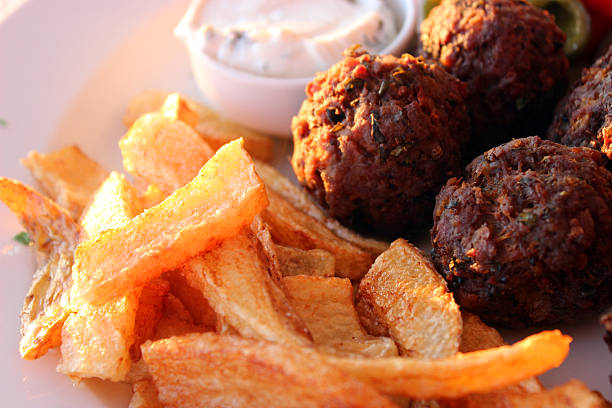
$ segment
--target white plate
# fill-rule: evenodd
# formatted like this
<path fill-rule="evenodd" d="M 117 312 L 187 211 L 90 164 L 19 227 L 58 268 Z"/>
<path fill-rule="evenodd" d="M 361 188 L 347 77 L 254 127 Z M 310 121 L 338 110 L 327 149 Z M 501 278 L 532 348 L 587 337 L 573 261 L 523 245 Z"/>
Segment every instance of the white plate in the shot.
<path fill-rule="evenodd" d="M 186 1 L 150 0 L 143 2 L 108 0 L 101 2 L 84 2 L 76 0 L 38 1 L 28 2 L 0 24 L 0 117 L 8 122 L 5 127 L 0 126 L 0 175 L 16 178 L 30 184 L 33 180 L 17 161 L 31 150 L 48 151 L 74 142 L 109 169 L 121 169 L 117 142 L 124 132 L 120 119 L 130 97 L 144 89 L 176 90 L 198 98 L 197 89 L 190 72 L 187 56 L 182 46 L 172 35 L 172 29 L 186 5 Z M 18 354 L 18 315 L 35 266 L 30 250 L 11 240 L 22 229 L 4 205 L 0 205 L 0 339 L 0 387 L 3 406 L 32 407 L 126 407 L 131 393 L 128 386 L 93 380 L 74 386 L 69 379 L 55 372 L 58 355 L 54 352 L 37 361 L 22 361 Z M 594 317 L 580 324 L 560 328 L 575 338 L 568 360 L 561 367 L 541 377 L 546 385 L 560 384 L 573 377 L 579 378 L 612 400 L 612 391 L 608 379 L 612 366 L 612 358 L 602 340 L 603 330 Z M 286 169 L 287 149 L 277 151 L 277 163 Z M 507 333 L 507 340 L 515 340 L 525 333 Z"/>

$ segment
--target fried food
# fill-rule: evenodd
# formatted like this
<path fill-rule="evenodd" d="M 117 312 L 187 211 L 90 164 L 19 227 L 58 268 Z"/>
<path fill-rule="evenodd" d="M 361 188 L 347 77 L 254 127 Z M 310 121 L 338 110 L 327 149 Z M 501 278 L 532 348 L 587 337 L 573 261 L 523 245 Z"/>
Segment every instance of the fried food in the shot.
<path fill-rule="evenodd" d="M 255 172 L 251 159 L 242 147 L 242 142 L 238 139 L 221 149 L 202 168 L 196 177 L 185 186 L 177 190 L 160 204 L 151 208 L 120 227 L 103 232 L 99 237 L 80 244 L 75 253 L 74 280 L 72 296 L 93 303 L 101 303 L 126 293 L 134 286 L 140 286 L 165 271 L 180 267 L 190 258 L 218 244 L 221 240 L 233 236 L 267 205 L 265 187 Z"/>
<path fill-rule="evenodd" d="M 571 148 L 535 137 L 512 140 L 477 157 L 466 169 L 466 176 L 461 180 L 451 178 L 438 195 L 431 238 L 434 263 L 438 271 L 445 277 L 459 304 L 490 323 L 517 326 L 549 323 L 572 319 L 587 311 L 598 311 L 612 305 L 612 174 L 605 168 L 602 154 L 588 148 Z"/>
<path fill-rule="evenodd" d="M 557 106 L 553 120 L 548 129 L 547 138 L 556 142 L 570 146 L 586 146 L 600 151 L 609 158 L 608 169 L 612 169 L 612 45 L 610 45 L 606 53 L 599 58 L 592 66 L 583 70 L 581 78 L 573 84 L 571 91 Z"/>
<path fill-rule="evenodd" d="M 21 160 L 22 164 L 29 169 L 32 175 L 48 195 L 60 206 L 64 208 L 77 220 L 93 194 L 107 177 L 108 173 L 103 167 L 87 156 L 77 146 L 69 146 L 47 154 L 43 154 L 33 151 L 25 158 Z"/>
<path fill-rule="evenodd" d="M 80 240 L 86 240 L 95 237 L 105 230 L 117 227 L 129 221 L 136 215 L 141 212 L 141 205 L 136 190 L 125 178 L 122 174 L 113 171 L 101 185 L 93 195 L 90 202 L 83 212 L 79 222 L 82 228 L 83 232 Z"/>
<path fill-rule="evenodd" d="M 136 177 L 156 186 L 167 196 L 193 179 L 200 169 L 212 156 L 214 152 L 204 140 L 188 125 L 179 119 L 181 114 L 177 105 L 186 102 L 177 99 L 176 93 L 168 97 L 168 102 L 162 107 L 162 111 L 145 114 L 135 121 L 126 134 L 119 143 L 123 158 L 123 163 L 126 170 Z"/>
<path fill-rule="evenodd" d="M 566 36 L 556 24 L 552 15 L 526 1 L 514 0 L 445 0 L 429 14 L 420 26 L 419 51 L 425 58 L 431 58 L 467 85 L 466 102 L 470 110 L 474 132 L 471 143 L 471 157 L 510 139 L 542 133 L 548 125 L 557 100 L 565 91 L 568 62 L 563 50 Z"/>
<path fill-rule="evenodd" d="M 358 407 L 393 407 L 394 405 L 370 386 L 350 376 L 341 370 L 328 364 L 312 350 L 231 336 L 221 336 L 211 333 L 170 338 L 152 343 L 146 343 L 143 347 L 143 356 L 152 374 L 159 393 L 159 399 L 163 405 L 186 407 L 217 407 L 222 406 L 245 407 Z"/>
<path fill-rule="evenodd" d="M 80 303 L 77 311 L 69 316 L 63 325 L 61 339 L 61 359 L 57 367 L 57 371 L 72 377 L 81 378 L 95 377 L 115 381 L 121 381 L 125 379 L 131 367 L 130 347 L 134 342 L 134 327 L 141 289 L 137 288 L 132 290 L 127 294 L 101 305 L 97 305 L 89 303 Z"/>
<path fill-rule="evenodd" d="M 132 387 L 133 394 L 128 408 L 163 408 L 158 398 L 158 393 L 154 383 L 150 380 L 143 380 L 134 383 Z"/>
<path fill-rule="evenodd" d="M 217 150 L 224 145 L 237 138 L 243 138 L 246 150 L 254 157 L 263 161 L 271 161 L 273 153 L 273 144 L 270 138 L 262 134 L 246 128 L 220 116 L 213 110 L 202 104 L 181 96 L 186 102 L 189 109 L 198 113 L 199 119 L 194 129 L 213 150 Z M 161 108 L 168 95 L 168 92 L 154 91 L 145 91 L 131 99 L 122 121 L 128 129 L 142 115 L 155 111 Z M 189 119 L 186 123 L 193 124 Z"/>
<path fill-rule="evenodd" d="M 324 72 L 319 73 L 306 87 L 306 99 L 291 124 L 294 146 L 291 163 L 298 180 L 311 195 L 330 215 L 346 225 L 373 229 L 390 236 L 396 236 L 416 227 L 425 225 L 433 208 L 435 195 L 450 176 L 459 175 L 461 171 L 461 151 L 470 136 L 470 119 L 464 99 L 465 85 L 439 66 L 406 54 L 398 58 L 391 55 L 377 56 L 358 49 L 348 49 L 345 58 Z"/>
<path fill-rule="evenodd" d="M 454 302 L 452 294 L 448 292 L 444 279 L 437 273 L 432 263 L 417 248 L 400 238 L 392 243 L 389 249 L 379 256 L 369 271 L 361 281 L 357 294 L 358 301 L 357 306 L 366 328 L 372 327 L 374 333 L 388 333 L 399 346 L 401 354 L 413 358 L 437 359 L 452 356 L 457 353 L 461 337 L 462 321 L 458 306 Z"/>
<path fill-rule="evenodd" d="M 308 250 L 317 248 L 327 250 L 335 256 L 335 272 L 337 276 L 353 279 L 359 279 L 366 273 L 373 261 L 372 255 L 352 244 L 339 238 L 335 235 L 322 224 L 297 209 L 275 192 L 268 190 L 269 206 L 262 214 L 262 218 L 269 226 L 272 237 L 276 243 Z"/>
<path fill-rule="evenodd" d="M 298 275 L 283 278 L 289 300 L 312 334 L 315 347 L 320 351 L 338 355 L 359 355 L 372 358 L 397 356 L 397 348 L 391 339 L 384 337 L 369 336 L 361 326 L 353 302 L 353 287 L 348 279 Z"/>
<path fill-rule="evenodd" d="M 257 174 L 259 174 L 268 189 L 273 191 L 279 195 L 297 209 L 310 216 L 324 225 L 338 237 L 362 249 L 370 254 L 373 260 L 389 247 L 389 243 L 371 238 L 364 237 L 345 227 L 335 219 L 328 216 L 317 206 L 305 192 L 290 181 L 284 176 L 271 166 L 259 161 L 255 161 Z"/>
<path fill-rule="evenodd" d="M 326 277 L 330 277 L 334 276 L 335 266 L 335 260 L 333 255 L 328 251 L 320 249 L 305 250 L 281 245 L 276 245 L 275 247 L 282 276 L 306 275 Z"/>
<path fill-rule="evenodd" d="M 65 307 L 72 284 L 72 275 L 71 270 L 74 259 L 74 251 L 79 240 L 80 228 L 68 213 L 51 200 L 17 181 L 0 177 L 0 198 L 17 217 L 26 230 L 37 253 L 38 268 L 32 279 L 32 284 L 26 296 L 21 314 L 21 338 L 19 348 L 21 356 L 25 359 L 35 359 L 41 357 L 51 348 L 59 346 L 62 326 L 69 313 Z"/>
<path fill-rule="evenodd" d="M 309 345 L 311 341 L 307 328 L 295 312 L 285 296 L 284 292 L 270 276 L 265 264 L 260 259 L 255 240 L 247 229 L 237 235 L 224 241 L 219 247 L 190 260 L 183 269 L 183 273 L 192 286 L 200 290 L 219 318 L 225 321 L 242 336 L 252 338 L 272 341 L 283 344 Z"/>
<path fill-rule="evenodd" d="M 385 393 L 419 399 L 456 398 L 478 392 L 486 392 L 505 387 L 533 376 L 560 365 L 566 357 L 569 350 L 570 337 L 563 335 L 558 331 L 545 331 L 528 337 L 512 346 L 503 346 L 491 349 L 462 354 L 439 360 L 423 360 L 398 357 L 375 359 L 359 359 L 341 358 L 326 356 L 326 361 Z"/>

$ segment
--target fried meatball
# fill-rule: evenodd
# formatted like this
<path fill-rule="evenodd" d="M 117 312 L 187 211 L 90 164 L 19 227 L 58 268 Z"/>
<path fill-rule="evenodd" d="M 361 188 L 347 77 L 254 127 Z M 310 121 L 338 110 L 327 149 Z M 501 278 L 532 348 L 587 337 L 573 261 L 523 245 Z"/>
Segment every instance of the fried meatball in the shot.
<path fill-rule="evenodd" d="M 572 148 L 534 137 L 512 141 L 488 151 L 468 165 L 464 180 L 450 179 L 437 197 L 431 236 L 434 262 L 439 272 L 445 277 L 459 304 L 490 323 L 514 326 L 549 323 L 571 319 L 586 311 L 600 310 L 612 304 L 612 173 L 605 168 L 603 156 L 595 150 L 577 147 Z"/>
<path fill-rule="evenodd" d="M 583 70 L 581 78 L 574 84 L 571 91 L 559 104 L 556 109 L 554 119 L 548 130 L 547 137 L 556 142 L 571 146 L 586 146 L 600 151 L 606 155 L 608 159 L 612 160 L 612 44 L 605 54 L 596 61 L 592 67 Z M 608 162 L 608 168 L 612 170 L 612 162 Z"/>
<path fill-rule="evenodd" d="M 557 26 L 549 13 L 521 0 L 443 0 L 439 6 L 433 9 L 421 25 L 419 50 L 423 56 L 436 60 L 448 71 L 467 84 L 468 94 L 466 100 L 471 113 L 474 132 L 471 150 L 475 155 L 510 138 L 544 133 L 552 117 L 554 106 L 566 87 L 567 79 L 568 61 L 563 51 L 566 36 Z"/>
<path fill-rule="evenodd" d="M 399 58 L 391 56 L 375 56 L 359 50 L 348 50 L 345 58 L 325 72 L 319 73 L 306 89 L 307 98 L 292 123 L 294 146 L 292 165 L 298 180 L 331 215 L 347 225 L 377 230 L 392 235 L 428 221 L 438 191 L 448 178 L 459 173 L 461 169 L 461 148 L 466 142 L 470 133 L 469 118 L 463 97 L 465 85 L 436 65 L 430 65 L 407 54 Z"/>

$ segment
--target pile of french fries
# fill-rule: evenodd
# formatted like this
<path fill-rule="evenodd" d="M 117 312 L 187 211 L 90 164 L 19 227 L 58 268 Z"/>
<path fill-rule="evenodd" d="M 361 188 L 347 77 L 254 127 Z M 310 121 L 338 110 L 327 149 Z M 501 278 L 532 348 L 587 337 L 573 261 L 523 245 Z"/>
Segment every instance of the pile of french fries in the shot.
<path fill-rule="evenodd" d="M 22 311 L 20 353 L 24 359 L 38 359 L 51 348 L 59 348 L 61 358 L 56 370 L 76 380 L 94 377 L 133 384 L 131 407 L 537 407 L 604 407 L 607 402 L 576 380 L 546 391 L 534 376 L 563 363 L 572 339 L 555 330 L 538 333 L 508 347 L 497 332 L 472 315 L 461 311 L 427 257 L 402 238 L 390 244 L 361 237 L 325 216 L 303 192 L 264 162 L 271 158 L 271 140 L 240 127 L 176 93 L 146 92 L 132 100 L 123 121 L 130 127 L 119 143 L 125 168 L 133 182 L 118 172 L 108 172 L 73 146 L 47 154 L 33 153 L 23 160 L 45 195 L 12 179 L 0 178 L 0 198 L 17 216 L 29 234 L 39 264 Z"/>

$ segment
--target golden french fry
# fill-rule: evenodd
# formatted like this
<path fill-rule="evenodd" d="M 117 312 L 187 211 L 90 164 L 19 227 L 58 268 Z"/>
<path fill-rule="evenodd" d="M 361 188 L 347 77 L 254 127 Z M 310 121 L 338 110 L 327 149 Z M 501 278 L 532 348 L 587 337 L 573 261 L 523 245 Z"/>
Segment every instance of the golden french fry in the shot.
<path fill-rule="evenodd" d="M 126 170 L 137 178 L 144 179 L 147 183 L 156 185 L 166 196 L 187 183 L 195 177 L 200 169 L 212 156 L 214 152 L 191 127 L 179 120 L 173 119 L 161 113 L 155 112 L 140 117 L 131 127 L 119 143 L 123 158 L 123 164 Z"/>
<path fill-rule="evenodd" d="M 141 289 L 132 290 L 126 295 L 108 302 L 103 305 L 96 305 L 89 303 L 79 303 L 79 310 L 68 317 L 62 327 L 61 359 L 57 367 L 57 371 L 72 377 L 83 378 L 96 377 L 113 381 L 121 381 L 125 379 L 131 367 L 130 348 L 134 341 L 134 326 Z"/>
<path fill-rule="evenodd" d="M 178 120 L 183 122 L 193 129 L 197 125 L 199 118 L 198 113 L 190 107 L 186 99 L 185 99 L 177 93 L 172 93 L 167 96 L 160 110 L 163 115 L 175 121 Z"/>
<path fill-rule="evenodd" d="M 268 204 L 264 186 L 254 171 L 252 161 L 242 146 L 242 140 L 237 140 L 220 149 L 207 163 L 190 183 L 176 191 L 157 206 L 151 208 L 120 227 L 102 232 L 97 238 L 80 244 L 76 251 L 73 270 L 75 279 L 72 289 L 72 297 L 95 303 L 101 303 L 126 293 L 133 287 L 140 286 L 164 272 L 179 267 L 188 259 L 216 245 L 221 241 L 238 233 L 241 228 L 249 223 Z"/>
<path fill-rule="evenodd" d="M 244 127 L 224 118 L 208 107 L 183 96 L 180 98 L 187 102 L 187 108 L 198 113 L 199 121 L 194 128 L 206 142 L 215 150 L 235 139 L 244 138 L 245 148 L 253 157 L 266 162 L 271 160 L 273 155 L 273 141 L 267 136 Z M 168 92 L 152 91 L 145 91 L 132 98 L 123 119 L 124 126 L 129 127 L 142 115 L 159 110 L 168 96 Z"/>
<path fill-rule="evenodd" d="M 256 161 L 256 170 L 268 188 L 281 196 L 297 209 L 310 216 L 323 224 L 338 237 L 362 249 L 370 254 L 373 260 L 389 247 L 389 243 L 370 238 L 366 238 L 345 227 L 333 218 L 327 216 L 310 198 L 305 192 L 290 181 L 273 167 L 262 162 Z"/>
<path fill-rule="evenodd" d="M 325 360 L 385 393 L 419 399 L 457 398 L 473 393 L 493 391 L 542 373 L 561 364 L 567 355 L 571 338 L 562 334 L 557 330 L 540 332 L 510 346 L 505 346 L 462 354 L 439 360 L 425 360 L 396 357 L 373 359 L 342 358 L 325 356 Z"/>
<path fill-rule="evenodd" d="M 318 350 L 340 355 L 361 355 L 369 357 L 387 357 L 397 355 L 397 348 L 390 338 L 369 336 L 361 326 L 353 304 L 353 289 L 350 280 L 342 278 L 330 278 L 315 276 L 296 275 L 283 278 L 289 300 L 298 314 L 306 324 L 313 338 L 314 343 Z"/>
<path fill-rule="evenodd" d="M 190 316 L 191 322 L 208 330 L 214 330 L 217 323 L 217 317 L 215 312 L 211 307 L 208 301 L 199 289 L 195 287 L 187 280 L 185 276 L 180 270 L 165 272 L 163 276 L 170 284 L 170 291 L 177 299 Z"/>
<path fill-rule="evenodd" d="M 326 277 L 330 277 L 334 276 L 335 266 L 335 258 L 330 252 L 320 249 L 305 250 L 281 245 L 276 245 L 276 250 L 280 271 L 283 276 L 308 275 Z"/>
<path fill-rule="evenodd" d="M 270 408 L 313 407 L 394 407 L 392 403 L 369 386 L 347 375 L 340 370 L 327 364 L 318 354 L 311 350 L 230 336 L 220 336 L 213 333 L 203 333 L 171 338 L 143 345 L 143 356 L 150 370 L 159 393 L 159 399 L 164 406 L 187 407 L 266 407 Z"/>
<path fill-rule="evenodd" d="M 308 215 L 298 210 L 283 198 L 272 190 L 268 190 L 269 206 L 262 214 L 262 218 L 269 226 L 272 237 L 276 243 L 308 250 L 317 248 L 327 250 L 335 256 L 335 275 L 352 279 L 359 279 L 367 272 L 373 261 L 372 256 L 365 251 L 337 237 L 323 225 Z"/>
<path fill-rule="evenodd" d="M 242 335 L 246 337 L 269 340 L 285 344 L 295 344 L 306 345 L 310 344 L 310 338 L 305 325 L 293 310 L 282 290 L 270 276 L 266 267 L 259 257 L 256 239 L 250 230 L 246 229 L 234 237 L 225 240 L 219 247 L 190 260 L 182 270 L 191 285 L 199 289 L 220 318 L 223 319 Z"/>
<path fill-rule="evenodd" d="M 492 407 L 517 408 L 609 408 L 610 404 L 597 392 L 592 391 L 579 380 L 571 380 L 567 383 L 548 390 L 544 390 L 529 393 L 522 391 L 503 389 L 505 390 L 483 394 L 476 394 L 469 399 L 449 400 L 441 402 L 441 408 L 469 408 Z"/>
<path fill-rule="evenodd" d="M 154 383 L 150 380 L 143 380 L 133 383 L 132 388 L 133 394 L 128 408 L 163 408 L 158 398 L 158 393 Z"/>
<path fill-rule="evenodd" d="M 194 324 L 194 322 L 189 312 L 178 298 L 171 294 L 169 294 L 165 301 L 162 317 L 157 324 L 152 340 L 158 340 L 174 336 L 178 336 L 191 333 L 209 331 L 211 330 L 203 326 Z"/>
<path fill-rule="evenodd" d="M 26 296 L 21 314 L 21 340 L 19 346 L 21 356 L 26 359 L 35 359 L 41 357 L 51 348 L 59 346 L 61 339 L 61 328 L 70 311 L 64 309 L 72 283 L 72 269 L 74 250 L 79 240 L 80 231 L 79 227 L 68 213 L 54 202 L 27 186 L 17 181 L 0 177 L 0 198 L 17 217 L 28 233 L 36 251 L 39 266 L 33 277 L 32 284 Z"/>
<path fill-rule="evenodd" d="M 47 154 L 42 154 L 34 151 L 29 153 L 27 157 L 21 160 L 22 164 L 29 169 L 33 176 L 47 194 L 62 207 L 68 210 L 75 220 L 79 218 L 80 214 L 102 182 L 107 178 L 108 172 L 100 165 L 88 157 L 76 146 L 69 146 Z"/>
<path fill-rule="evenodd" d="M 160 203 L 166 196 L 159 187 L 153 184 L 151 184 L 146 186 L 146 188 L 140 197 L 141 206 L 143 210 L 150 208 Z"/>
<path fill-rule="evenodd" d="M 122 174 L 113 171 L 97 190 L 88 206 L 84 210 L 79 222 L 84 232 L 82 240 L 88 239 L 94 237 L 104 230 L 114 228 L 129 221 L 136 215 L 141 212 L 141 205 L 135 189 L 125 178 Z"/>
<path fill-rule="evenodd" d="M 141 357 L 140 346 L 147 340 L 153 338 L 158 323 L 162 317 L 166 296 L 167 296 L 171 285 L 166 280 L 159 278 L 153 279 L 143 286 L 138 301 L 133 330 L 133 341 L 130 347 L 130 354 L 132 361 L 138 361 Z"/>
<path fill-rule="evenodd" d="M 419 249 L 400 238 L 393 242 L 388 250 L 381 254 L 361 281 L 357 295 L 357 310 L 366 317 L 363 322 L 369 325 L 374 321 L 380 326 L 384 327 L 399 346 L 401 354 L 411 357 L 433 359 L 448 357 L 457 353 L 461 337 L 462 324 L 460 311 L 451 294 L 447 289 L 444 279 L 438 274 L 430 260 L 423 255 Z"/>

